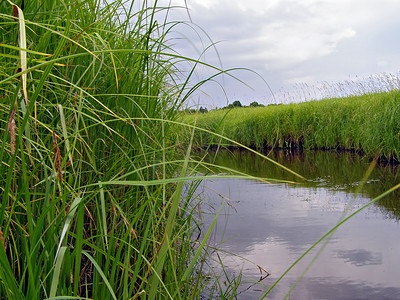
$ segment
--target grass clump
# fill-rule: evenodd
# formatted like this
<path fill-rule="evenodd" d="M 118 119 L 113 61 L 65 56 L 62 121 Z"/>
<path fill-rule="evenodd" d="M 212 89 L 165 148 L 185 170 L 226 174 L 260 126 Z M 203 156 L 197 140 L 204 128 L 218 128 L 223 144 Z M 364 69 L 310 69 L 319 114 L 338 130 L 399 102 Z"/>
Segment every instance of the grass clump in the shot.
<path fill-rule="evenodd" d="M 360 151 L 371 157 L 378 154 L 382 159 L 395 162 L 400 160 L 400 91 L 391 91 L 343 98 L 336 98 L 293 104 L 256 107 L 237 108 L 230 110 L 219 110 L 199 115 L 197 122 L 198 126 L 213 132 L 217 132 L 244 145 L 260 149 L 267 148 L 312 149 L 331 149 Z M 222 143 L 226 145 L 232 145 L 221 140 L 217 140 L 207 132 L 204 131 L 197 136 L 197 141 L 201 146 Z M 191 115 L 185 117 L 187 122 L 191 122 Z"/>
<path fill-rule="evenodd" d="M 192 90 L 186 91 L 189 78 L 177 79 L 177 64 L 186 59 L 172 53 L 168 46 L 168 33 L 176 24 L 165 20 L 169 7 L 158 7 L 145 1 L 38 1 L 0 2 L 0 94 L 0 135 L 0 191 L 1 199 L 0 226 L 0 298 L 19 299 L 38 299 L 63 297 L 106 299 L 165 298 L 197 297 L 200 292 L 192 282 L 198 280 L 194 271 L 201 256 L 202 246 L 194 248 L 191 197 L 182 198 L 183 178 L 187 174 L 190 150 L 181 150 L 171 126 L 180 107 Z"/>

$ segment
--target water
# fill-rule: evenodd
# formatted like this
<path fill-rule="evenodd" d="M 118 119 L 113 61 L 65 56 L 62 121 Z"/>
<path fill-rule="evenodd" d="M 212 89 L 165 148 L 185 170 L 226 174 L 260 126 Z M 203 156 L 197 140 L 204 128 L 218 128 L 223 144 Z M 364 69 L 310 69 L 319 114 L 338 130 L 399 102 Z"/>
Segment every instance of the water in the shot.
<path fill-rule="evenodd" d="M 202 182 L 201 189 L 211 212 L 216 212 L 225 200 L 230 205 L 224 205 L 216 226 L 213 238 L 230 279 L 242 272 L 242 279 L 238 291 L 238 299 L 257 299 L 262 297 L 273 283 L 311 246 L 337 224 L 339 220 L 367 203 L 372 199 L 400 182 L 400 173 L 398 169 L 390 166 L 376 166 L 364 186 L 360 189 L 362 179 L 370 163 L 351 153 L 342 154 L 323 152 L 315 152 L 304 154 L 293 154 L 273 153 L 269 156 L 306 177 L 307 181 L 300 181 L 293 176 L 248 152 L 238 151 L 231 152 L 225 151 L 212 158 L 217 164 L 264 178 L 278 178 L 299 181 L 299 184 L 273 183 L 268 184 L 253 180 L 231 179 L 221 179 Z M 396 191 L 384 199 L 372 205 L 338 228 L 326 243 L 322 243 L 313 250 L 284 277 L 268 295 L 266 299 L 347 299 L 400 299 L 400 227 L 399 223 L 400 193 Z M 212 264 L 212 269 L 217 273 L 223 271 L 217 264 Z M 309 268 L 295 288 L 294 285 L 309 266 Z M 212 216 L 204 222 L 210 225 Z"/>

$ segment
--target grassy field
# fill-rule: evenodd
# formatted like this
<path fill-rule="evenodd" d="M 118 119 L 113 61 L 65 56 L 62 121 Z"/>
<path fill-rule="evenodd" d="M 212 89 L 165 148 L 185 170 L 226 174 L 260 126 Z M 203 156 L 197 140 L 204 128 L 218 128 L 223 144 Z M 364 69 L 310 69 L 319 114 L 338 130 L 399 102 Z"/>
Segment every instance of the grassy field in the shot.
<path fill-rule="evenodd" d="M 190 147 L 182 149 L 171 126 L 182 104 L 193 90 L 188 85 L 191 73 L 182 79 L 179 66 L 184 61 L 199 63 L 179 56 L 169 48 L 168 35 L 177 23 L 167 21 L 168 7 L 155 7 L 144 1 L 62 1 L 32 1 L 0 2 L 0 135 L 0 299 L 136 299 L 186 299 L 199 297 L 203 284 L 200 266 L 204 260 L 204 249 L 209 233 L 201 231 L 193 217 L 198 205 L 192 195 L 196 182 L 188 183 L 188 192 L 182 193 L 184 183 L 191 179 L 188 166 Z"/>
<path fill-rule="evenodd" d="M 197 126 L 209 131 L 197 131 L 196 140 L 200 146 L 215 145 L 235 145 L 231 142 L 216 136 L 210 133 L 215 132 L 241 144 L 259 149 L 272 148 L 330 149 L 359 151 L 371 157 L 378 154 L 382 159 L 399 162 L 400 156 L 400 91 L 395 91 L 348 97 L 305 102 L 297 104 L 275 105 L 254 108 L 250 107 L 211 111 L 197 116 Z M 185 116 L 185 122 L 193 122 L 194 115 Z"/>

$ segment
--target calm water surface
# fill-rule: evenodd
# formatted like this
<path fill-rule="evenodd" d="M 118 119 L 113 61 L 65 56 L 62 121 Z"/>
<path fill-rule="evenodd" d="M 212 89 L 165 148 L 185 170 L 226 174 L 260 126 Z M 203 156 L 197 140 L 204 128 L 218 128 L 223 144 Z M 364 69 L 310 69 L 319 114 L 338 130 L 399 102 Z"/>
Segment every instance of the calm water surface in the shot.
<path fill-rule="evenodd" d="M 239 288 L 239 299 L 260 299 L 272 284 L 284 273 L 287 268 L 341 219 L 400 182 L 400 172 L 396 167 L 376 166 L 364 186 L 360 189 L 362 179 L 370 163 L 351 153 L 342 154 L 323 152 L 300 154 L 271 153 L 270 157 L 306 177 L 307 181 L 301 181 L 270 163 L 250 153 L 242 151 L 223 151 L 209 159 L 220 165 L 261 177 L 295 180 L 300 184 L 273 183 L 268 184 L 253 180 L 223 179 L 202 182 L 201 190 L 211 208 L 218 210 L 224 198 L 231 204 L 225 206 L 218 220 L 214 239 L 227 271 L 232 277 L 242 272 L 242 282 Z M 396 191 L 363 211 L 337 229 L 326 244 L 323 243 L 311 252 L 284 277 L 265 299 L 318 299 L 400 299 L 400 193 Z M 297 285 L 293 286 L 314 259 L 314 262 Z M 266 276 L 259 266 L 271 275 Z M 216 273 L 219 267 L 214 265 Z"/>

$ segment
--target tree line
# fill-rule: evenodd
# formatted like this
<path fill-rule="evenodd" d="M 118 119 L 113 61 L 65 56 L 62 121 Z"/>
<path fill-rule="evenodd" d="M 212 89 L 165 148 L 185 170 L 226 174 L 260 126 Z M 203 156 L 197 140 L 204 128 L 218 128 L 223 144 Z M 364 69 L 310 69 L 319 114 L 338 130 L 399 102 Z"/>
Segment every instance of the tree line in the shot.
<path fill-rule="evenodd" d="M 239 107 L 246 107 L 245 105 L 242 105 L 240 101 L 239 100 L 235 100 L 233 103 L 229 104 L 228 105 L 221 108 L 216 107 L 214 110 L 227 109 L 231 109 Z M 258 101 L 252 101 L 247 107 L 259 107 L 263 107 L 264 105 L 257 102 Z M 201 113 L 207 113 L 209 110 L 205 107 L 201 106 L 198 108 L 198 112 Z M 192 108 L 187 108 L 185 111 L 188 113 L 195 113 L 196 111 L 196 109 Z"/>

